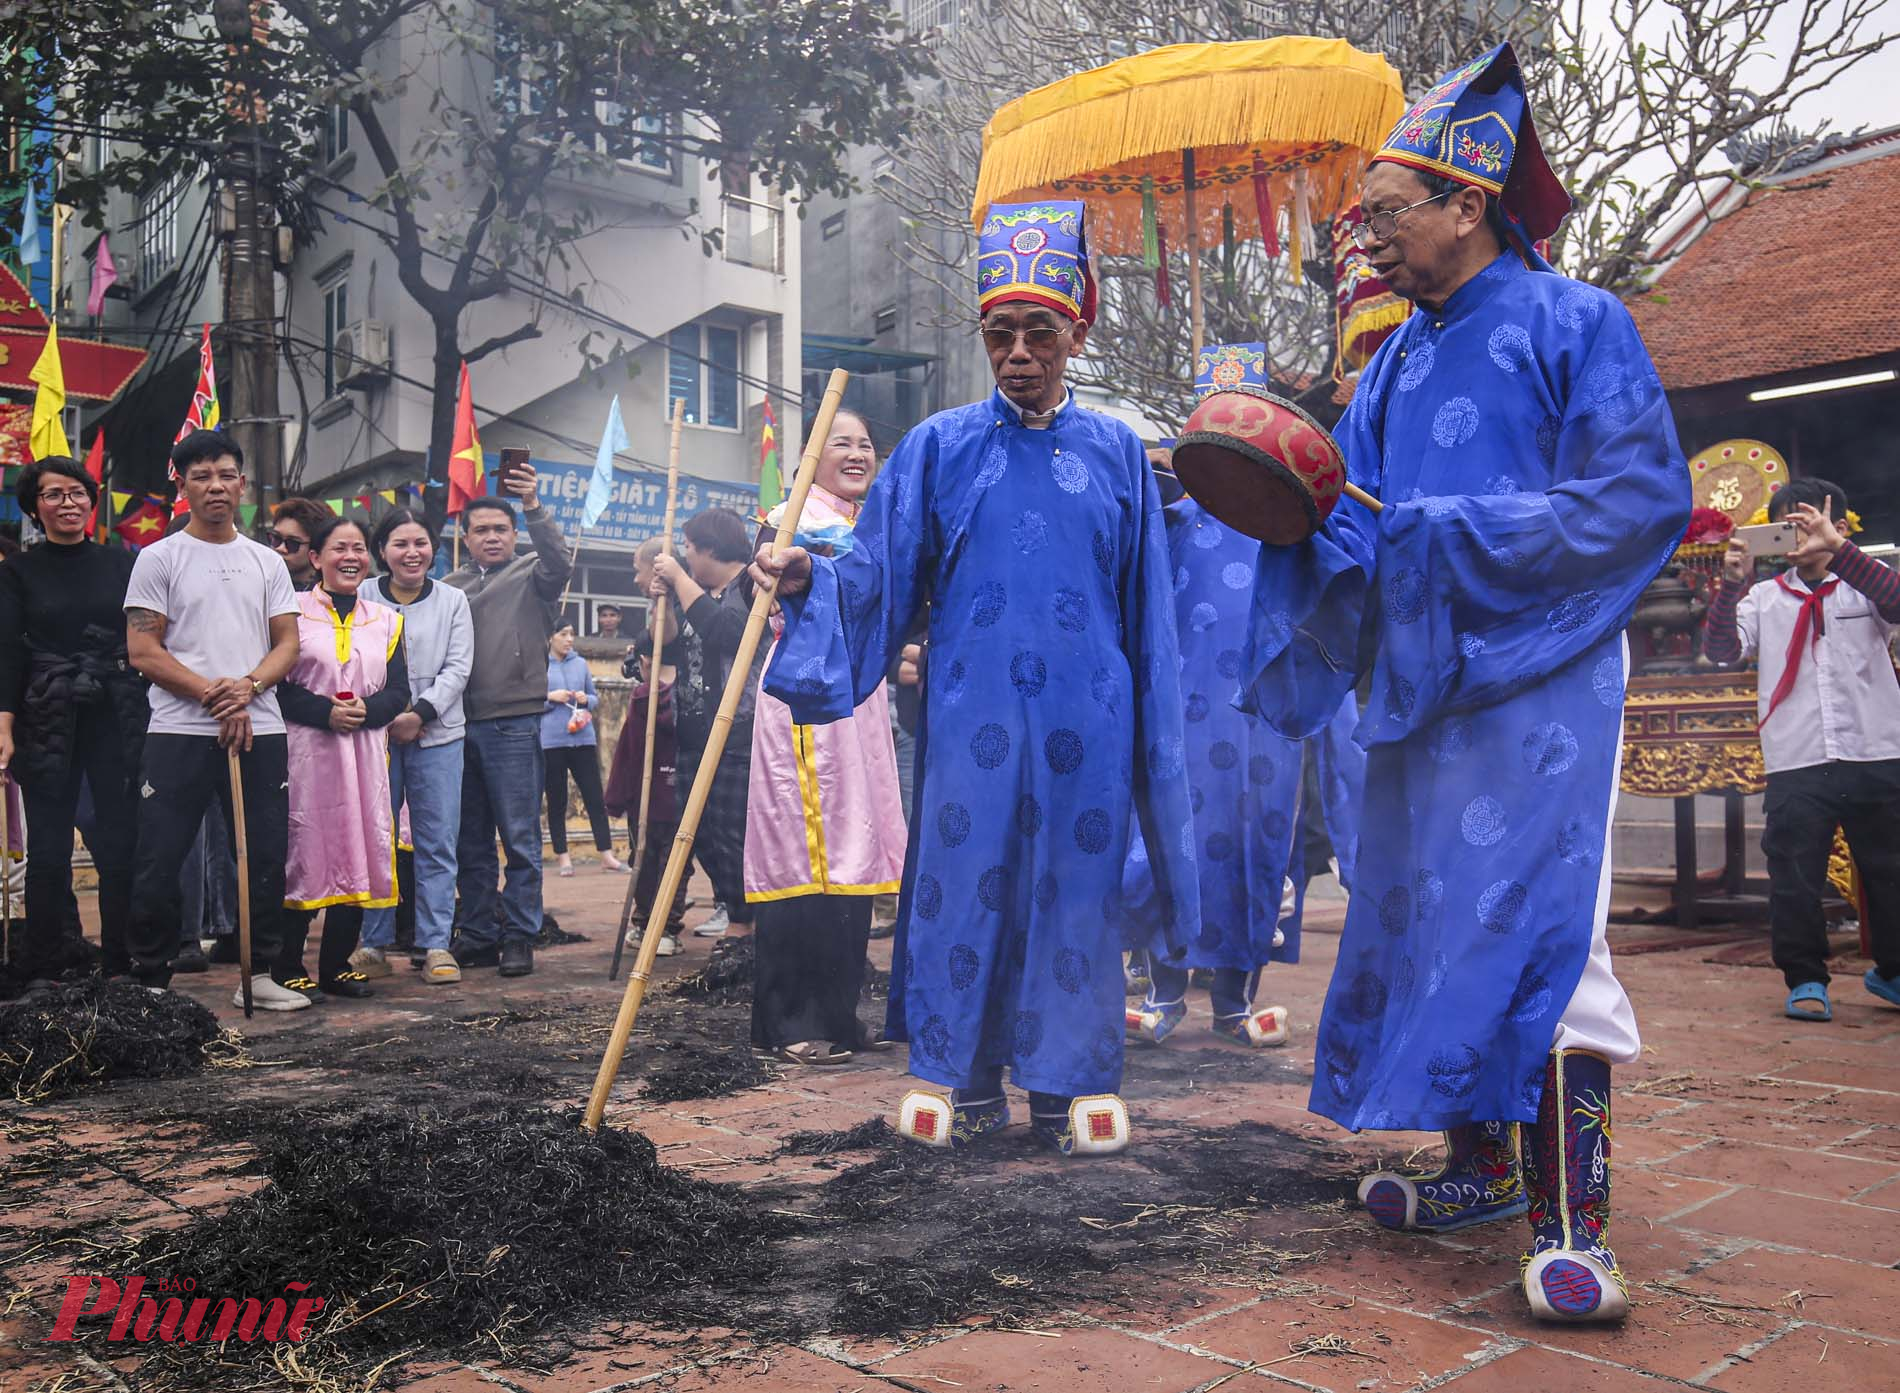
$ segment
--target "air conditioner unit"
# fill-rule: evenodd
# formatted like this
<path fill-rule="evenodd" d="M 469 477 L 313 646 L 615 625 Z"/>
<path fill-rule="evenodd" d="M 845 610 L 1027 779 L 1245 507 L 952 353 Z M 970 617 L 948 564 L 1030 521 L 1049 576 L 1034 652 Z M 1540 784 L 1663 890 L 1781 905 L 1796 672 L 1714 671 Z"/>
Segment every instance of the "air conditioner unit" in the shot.
<path fill-rule="evenodd" d="M 389 378 L 391 363 L 388 324 L 374 320 L 358 320 L 336 334 L 333 349 L 336 382 L 342 387 L 359 388 L 380 384 Z"/>

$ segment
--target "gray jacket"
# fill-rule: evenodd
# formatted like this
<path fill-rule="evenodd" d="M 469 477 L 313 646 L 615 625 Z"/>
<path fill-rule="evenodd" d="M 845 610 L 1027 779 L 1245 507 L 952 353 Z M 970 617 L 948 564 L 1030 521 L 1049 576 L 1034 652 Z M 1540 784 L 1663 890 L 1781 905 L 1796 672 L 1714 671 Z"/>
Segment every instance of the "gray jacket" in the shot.
<path fill-rule="evenodd" d="M 388 576 L 376 576 L 364 588 L 369 597 L 403 613 L 403 635 L 411 694 L 411 708 L 423 716 L 425 724 L 416 743 L 427 748 L 459 741 L 465 736 L 464 692 L 469 680 L 474 650 L 474 634 L 468 598 L 460 591 L 426 578 L 421 596 L 404 606 L 391 595 Z"/>
<path fill-rule="evenodd" d="M 471 561 L 443 582 L 466 594 L 473 620 L 474 652 L 472 669 L 464 699 L 468 721 L 524 715 L 540 716 L 546 705 L 547 640 L 558 622 L 560 602 L 571 573 L 570 553 L 562 533 L 549 510 L 537 508 L 522 514 L 535 549 L 485 572 Z"/>

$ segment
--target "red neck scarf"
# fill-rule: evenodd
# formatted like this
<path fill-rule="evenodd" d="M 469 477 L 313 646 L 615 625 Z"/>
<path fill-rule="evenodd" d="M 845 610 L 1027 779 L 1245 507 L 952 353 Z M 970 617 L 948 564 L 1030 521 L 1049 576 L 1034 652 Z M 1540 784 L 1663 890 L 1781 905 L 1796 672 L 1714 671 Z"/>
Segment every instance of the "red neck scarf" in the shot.
<path fill-rule="evenodd" d="M 1758 721 L 1758 729 L 1772 717 L 1776 709 L 1793 689 L 1804 653 L 1825 634 L 1823 601 L 1839 584 L 1838 578 L 1829 578 L 1804 592 L 1796 590 L 1784 574 L 1776 577 L 1776 582 L 1784 591 L 1800 600 L 1801 606 L 1785 654 L 1783 670 L 1769 701 L 1767 713 Z"/>

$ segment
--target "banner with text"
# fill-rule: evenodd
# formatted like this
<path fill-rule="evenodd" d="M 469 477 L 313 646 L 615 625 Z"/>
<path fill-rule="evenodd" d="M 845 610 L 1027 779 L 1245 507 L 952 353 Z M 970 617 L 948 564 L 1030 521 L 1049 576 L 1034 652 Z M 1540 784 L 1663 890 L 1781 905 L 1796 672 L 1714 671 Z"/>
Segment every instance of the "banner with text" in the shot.
<path fill-rule="evenodd" d="M 663 471 L 639 472 L 616 468 L 611 501 L 594 527 L 582 532 L 579 525 L 594 469 L 593 463 L 566 463 L 532 458 L 541 505 L 551 510 L 571 545 L 578 537 L 583 548 L 632 551 L 647 538 L 658 535 L 665 521 L 666 477 Z M 757 485 L 748 481 L 713 480 L 683 474 L 678 478 L 677 523 L 709 508 L 726 507 L 749 521 L 757 516 Z M 488 480 L 493 481 L 498 475 L 499 454 L 485 450 Z"/>

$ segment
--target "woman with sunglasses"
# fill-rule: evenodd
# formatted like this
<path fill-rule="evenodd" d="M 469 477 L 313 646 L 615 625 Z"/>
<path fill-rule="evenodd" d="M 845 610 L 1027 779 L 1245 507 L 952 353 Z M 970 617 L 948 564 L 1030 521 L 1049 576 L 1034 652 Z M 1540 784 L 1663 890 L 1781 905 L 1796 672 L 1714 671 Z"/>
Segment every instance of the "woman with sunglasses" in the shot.
<path fill-rule="evenodd" d="M 14 965 L 23 976 L 49 975 L 86 956 L 72 882 L 75 811 L 82 782 L 90 784 L 97 822 L 88 844 L 96 864 L 105 967 L 109 974 L 128 970 L 126 935 L 136 826 L 134 792 L 147 715 L 145 684 L 126 664 L 124 602 L 134 554 L 122 548 L 88 545 L 86 531 L 98 498 L 98 485 L 69 457 L 47 457 L 24 468 L 15 489 L 22 511 L 45 532 L 45 541 L 0 565 L 0 768 L 21 785 L 32 857 L 25 878 L 26 943 L 12 942 Z"/>
<path fill-rule="evenodd" d="M 327 506 L 315 500 L 299 496 L 282 499 L 273 509 L 271 523 L 263 540 L 281 556 L 289 572 L 293 586 L 299 592 L 307 591 L 318 583 L 318 574 L 312 541 L 334 516 Z"/>

